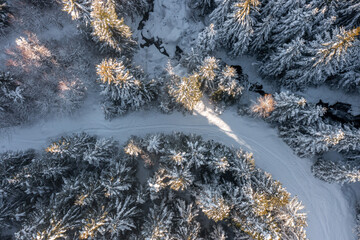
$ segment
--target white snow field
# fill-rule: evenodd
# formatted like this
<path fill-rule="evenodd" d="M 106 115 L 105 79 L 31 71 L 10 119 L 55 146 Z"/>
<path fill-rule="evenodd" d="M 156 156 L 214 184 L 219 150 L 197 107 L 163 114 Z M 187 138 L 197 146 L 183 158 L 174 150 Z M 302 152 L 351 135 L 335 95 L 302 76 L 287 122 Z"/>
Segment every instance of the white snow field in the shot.
<path fill-rule="evenodd" d="M 326 183 L 314 178 L 310 171 L 311 163 L 309 159 L 301 159 L 294 155 L 291 150 L 277 135 L 276 131 L 260 120 L 238 116 L 234 110 L 228 108 L 224 114 L 219 116 L 214 113 L 212 109 L 201 104 L 197 108 L 194 115 L 184 115 L 180 113 L 165 115 L 155 111 L 147 111 L 132 113 L 111 121 L 105 121 L 99 105 L 93 104 L 88 104 L 89 108 L 83 109 L 81 115 L 55 120 L 48 120 L 29 127 L 17 128 L 10 133 L 0 138 L 0 151 L 25 149 L 30 148 L 44 148 L 50 139 L 63 135 L 83 131 L 105 137 L 113 137 L 123 143 L 132 135 L 142 136 L 148 133 L 181 131 L 187 133 L 199 134 L 206 139 L 213 139 L 229 146 L 240 147 L 253 152 L 257 166 L 272 174 L 274 178 L 280 181 L 292 195 L 296 195 L 305 206 L 308 214 L 308 222 L 307 233 L 310 240 L 355 240 L 352 229 L 354 225 L 353 210 L 341 189 L 339 185 Z"/>

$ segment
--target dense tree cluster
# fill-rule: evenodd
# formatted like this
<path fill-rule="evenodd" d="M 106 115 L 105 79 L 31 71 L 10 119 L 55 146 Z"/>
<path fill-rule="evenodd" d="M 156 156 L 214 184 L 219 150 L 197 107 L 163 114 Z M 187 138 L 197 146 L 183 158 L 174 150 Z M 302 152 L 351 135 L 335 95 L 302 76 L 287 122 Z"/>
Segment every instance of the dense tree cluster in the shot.
<path fill-rule="evenodd" d="M 229 66 L 212 56 L 203 55 L 201 52 L 194 51 L 182 56 L 180 60 L 180 66 L 187 69 L 188 75 L 182 77 L 176 74 L 171 66 L 168 66 L 172 69 L 168 69 L 166 78 L 167 86 L 170 95 L 174 98 L 177 103 L 181 103 L 187 110 L 193 110 L 196 104 L 200 101 L 202 96 L 205 95 L 216 104 L 230 105 L 236 103 L 240 98 L 247 83 L 247 75 L 243 73 L 239 74 L 234 67 Z M 169 105 L 165 100 L 161 101 L 163 105 Z"/>
<path fill-rule="evenodd" d="M 22 36 L 16 39 L 15 46 L 9 47 L 6 53 L 8 58 L 6 72 L 0 72 L 0 128 L 12 126 L 24 123 L 44 116 L 50 113 L 62 114 L 71 112 L 79 107 L 85 97 L 86 88 L 84 82 L 78 76 L 85 71 L 83 64 L 85 60 L 83 54 L 84 48 L 80 46 L 81 40 L 76 44 L 59 49 L 60 45 L 59 40 L 47 41 L 40 41 L 36 34 L 28 32 L 26 36 Z"/>
<path fill-rule="evenodd" d="M 131 66 L 128 69 L 125 65 L 124 61 L 110 58 L 111 59 L 104 59 L 97 67 L 97 72 L 102 89 L 101 94 L 105 95 L 103 107 L 105 112 L 106 117 L 111 118 L 115 116 L 124 114 L 129 110 L 138 110 L 143 106 L 151 102 L 157 96 L 157 87 L 154 80 L 148 80 L 143 72 L 136 68 Z"/>
<path fill-rule="evenodd" d="M 136 42 L 132 37 L 132 33 L 130 27 L 124 23 L 124 17 L 131 17 L 135 14 L 144 13 L 148 7 L 148 4 L 146 0 L 130 0 L 132 1 L 124 0 L 60 0 L 63 6 L 63 10 L 70 14 L 74 20 L 77 19 L 84 25 L 80 27 L 86 32 L 90 32 L 96 42 L 98 42 L 101 50 L 106 50 L 111 49 L 122 54 L 132 55 L 136 46 Z"/>
<path fill-rule="evenodd" d="M 209 14 L 210 24 L 199 36 L 199 46 L 209 51 L 213 51 L 221 47 L 228 49 L 233 55 L 254 54 L 259 57 L 260 65 L 259 71 L 263 77 L 276 80 L 281 85 L 293 89 L 300 89 L 310 86 L 319 85 L 325 83 L 349 91 L 360 91 L 359 78 L 360 67 L 359 63 L 360 49 L 359 41 L 360 29 L 360 17 L 358 0 L 342 1 L 294 0 L 290 1 L 280 0 L 220 0 L 215 2 L 216 8 Z M 200 5 L 203 1 L 197 1 Z"/>
<path fill-rule="evenodd" d="M 306 214 L 302 212 L 303 206 L 296 198 L 291 198 L 289 193 L 267 173 L 255 167 L 252 155 L 241 150 L 232 149 L 213 141 L 205 141 L 199 136 L 176 133 L 172 135 L 154 134 L 143 138 L 133 137 L 122 147 L 113 139 L 104 139 L 82 133 L 64 137 L 56 140 L 42 152 L 31 150 L 19 152 L 7 152 L 0 155 L 0 199 L 2 206 L 0 213 L 0 224 L 3 237 L 15 230 L 14 239 L 120 239 L 210 239 L 305 239 Z"/>
<path fill-rule="evenodd" d="M 332 121 L 325 117 L 326 109 L 320 106 L 306 102 L 304 98 L 288 92 L 280 92 L 273 95 L 268 95 L 259 98 L 258 102 L 252 106 L 252 111 L 256 114 L 263 117 L 268 121 L 274 124 L 278 127 L 280 136 L 294 151 L 298 155 L 302 157 L 307 157 L 322 156 L 325 152 L 334 151 L 342 154 L 345 159 L 335 163 L 322 158 L 316 162 L 312 168 L 315 176 L 323 180 L 330 182 L 338 182 L 340 183 L 360 181 L 360 158 L 355 156 L 360 156 L 360 130 L 355 128 L 349 124 L 340 124 Z"/>

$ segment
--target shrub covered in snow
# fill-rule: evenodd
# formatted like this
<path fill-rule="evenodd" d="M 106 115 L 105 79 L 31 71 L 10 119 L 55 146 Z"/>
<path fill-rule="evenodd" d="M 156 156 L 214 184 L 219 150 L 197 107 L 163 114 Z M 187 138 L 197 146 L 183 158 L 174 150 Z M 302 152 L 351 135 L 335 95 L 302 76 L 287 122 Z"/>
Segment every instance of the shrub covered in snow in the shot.
<path fill-rule="evenodd" d="M 52 143 L 42 152 L 31 150 L 23 152 L 7 152 L 0 155 L 0 182 L 1 186 L 0 199 L 0 224 L 3 238 L 12 231 L 5 231 L 10 228 L 16 231 L 15 239 L 54 239 L 58 238 L 85 239 L 91 238 L 122 239 L 220 239 L 241 237 L 264 239 L 305 239 L 306 214 L 302 212 L 303 206 L 296 198 L 291 198 L 289 193 L 267 173 L 255 167 L 252 155 L 241 150 L 236 150 L 212 141 L 205 141 L 199 136 L 176 133 L 172 135 L 154 134 L 143 138 L 133 137 L 122 147 L 113 139 L 103 139 L 83 133 L 70 136 L 62 137 Z"/>

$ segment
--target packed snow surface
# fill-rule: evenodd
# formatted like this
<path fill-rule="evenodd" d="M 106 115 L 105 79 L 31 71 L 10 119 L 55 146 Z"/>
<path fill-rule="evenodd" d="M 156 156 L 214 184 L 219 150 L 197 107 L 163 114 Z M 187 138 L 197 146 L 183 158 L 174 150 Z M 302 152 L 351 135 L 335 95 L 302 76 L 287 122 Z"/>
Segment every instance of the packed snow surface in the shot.
<path fill-rule="evenodd" d="M 298 196 L 305 206 L 308 214 L 308 224 L 307 231 L 309 239 L 320 240 L 355 240 L 352 229 L 354 225 L 353 212 L 339 185 L 326 183 L 314 178 L 310 171 L 311 163 L 309 159 L 301 159 L 294 155 L 291 150 L 277 135 L 276 131 L 260 120 L 238 116 L 236 112 L 229 109 L 222 115 L 216 115 L 212 109 L 203 104 L 199 104 L 194 115 L 184 115 L 180 113 L 165 115 L 155 111 L 147 111 L 132 113 L 111 121 L 105 121 L 100 106 L 91 102 L 79 115 L 61 119 L 44 121 L 33 126 L 14 129 L 11 133 L 3 134 L 0 140 L 0 151 L 25 149 L 30 148 L 44 148 L 49 141 L 62 135 L 85 131 L 91 134 L 96 134 L 103 137 L 112 137 L 123 143 L 132 135 L 143 136 L 148 133 L 155 133 L 159 132 L 170 133 L 174 131 L 179 131 L 201 135 L 206 139 L 212 139 L 230 146 L 240 147 L 253 152 L 257 166 L 272 174 L 274 178 L 280 181 L 292 195 Z"/>

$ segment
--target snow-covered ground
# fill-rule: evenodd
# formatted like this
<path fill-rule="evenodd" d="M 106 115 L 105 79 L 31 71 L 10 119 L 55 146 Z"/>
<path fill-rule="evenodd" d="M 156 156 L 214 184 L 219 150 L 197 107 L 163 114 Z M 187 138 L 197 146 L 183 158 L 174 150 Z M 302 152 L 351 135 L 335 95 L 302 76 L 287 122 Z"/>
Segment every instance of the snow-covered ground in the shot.
<path fill-rule="evenodd" d="M 148 133 L 182 131 L 188 133 L 193 133 L 201 135 L 206 139 L 213 139 L 233 147 L 241 147 L 253 152 L 257 166 L 272 174 L 274 178 L 280 181 L 292 195 L 297 195 L 305 206 L 308 214 L 308 225 L 307 230 L 309 239 L 320 240 L 355 240 L 352 230 L 355 223 L 353 218 L 354 212 L 339 185 L 326 183 L 314 178 L 310 171 L 311 162 L 307 159 L 301 159 L 294 155 L 291 150 L 277 135 L 276 131 L 262 121 L 238 116 L 234 110 L 228 109 L 224 114 L 219 116 L 214 113 L 212 109 L 200 104 L 197 108 L 194 115 L 184 115 L 177 113 L 165 115 L 155 111 L 150 111 L 132 113 L 109 122 L 104 119 L 100 106 L 89 102 L 88 106 L 77 116 L 61 119 L 44 121 L 30 127 L 17 128 L 10 133 L 1 137 L 0 142 L 0 151 L 33 148 L 44 148 L 50 139 L 66 134 L 84 131 L 106 137 L 113 137 L 121 142 L 125 141 L 132 135 L 138 135 L 142 136 Z"/>

